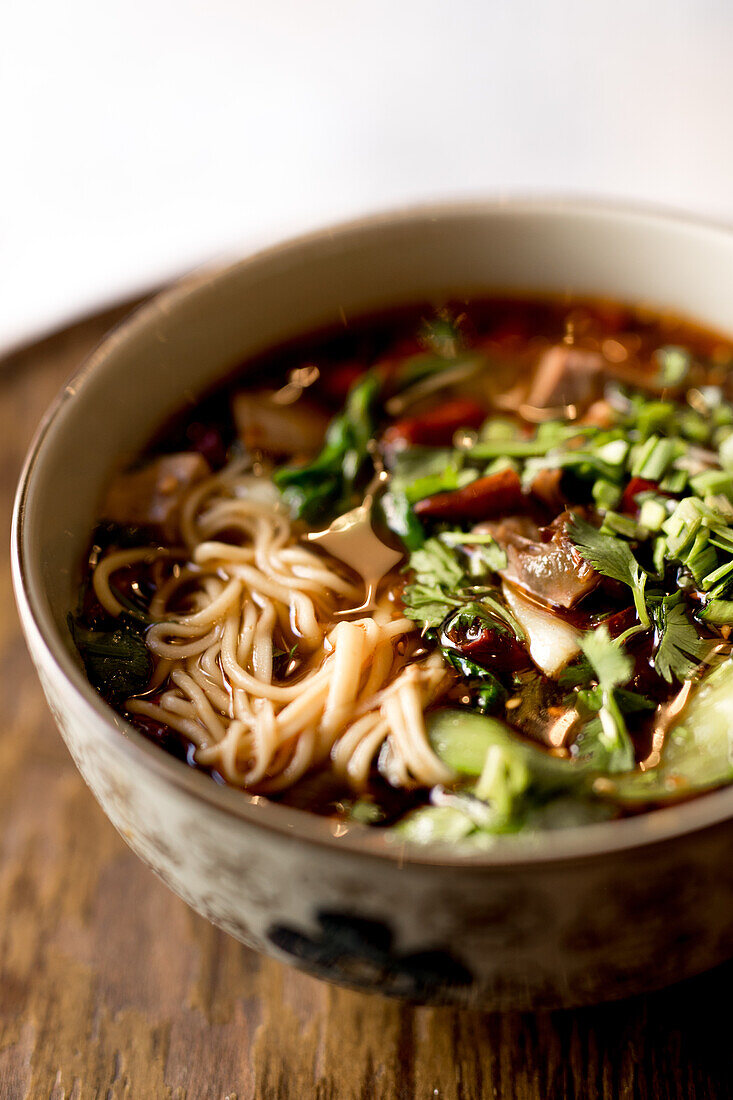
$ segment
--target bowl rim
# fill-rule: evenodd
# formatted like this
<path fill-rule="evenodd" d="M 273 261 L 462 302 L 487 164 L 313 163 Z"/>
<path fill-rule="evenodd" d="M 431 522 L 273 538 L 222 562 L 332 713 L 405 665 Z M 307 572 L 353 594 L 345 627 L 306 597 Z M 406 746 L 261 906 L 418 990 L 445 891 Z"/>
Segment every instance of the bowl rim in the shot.
<path fill-rule="evenodd" d="M 82 388 L 87 378 L 103 364 L 109 352 L 196 290 L 243 268 L 357 233 L 471 215 L 499 218 L 524 214 L 569 220 L 576 218 L 653 222 L 670 228 L 733 238 L 733 227 L 714 219 L 650 205 L 571 197 L 499 197 L 450 200 L 404 205 L 327 225 L 254 251 L 238 259 L 204 264 L 152 296 L 107 332 L 57 393 L 37 428 L 24 461 L 13 506 L 11 537 L 11 569 L 16 602 L 32 656 L 37 647 L 70 688 L 100 737 L 177 788 L 226 815 L 289 838 L 387 862 L 451 868 L 550 865 L 635 850 L 718 826 L 733 818 L 733 784 L 690 801 L 625 819 L 533 834 L 499 837 L 492 846 L 479 852 L 464 847 L 388 840 L 382 831 L 338 823 L 305 810 L 289 807 L 220 783 L 162 750 L 116 713 L 93 688 L 64 645 L 49 611 L 31 583 L 25 544 L 26 515 L 36 469 L 50 432 L 68 400 Z"/>

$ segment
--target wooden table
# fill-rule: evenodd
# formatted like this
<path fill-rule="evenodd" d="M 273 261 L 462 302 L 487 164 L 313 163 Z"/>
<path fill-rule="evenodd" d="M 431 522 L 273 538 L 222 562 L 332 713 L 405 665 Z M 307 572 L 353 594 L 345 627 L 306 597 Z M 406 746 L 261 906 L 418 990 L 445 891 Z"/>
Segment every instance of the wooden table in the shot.
<path fill-rule="evenodd" d="M 2 588 L 0 647 L 4 700 L 0 739 L 0 1100 L 119 1100 L 229 1098 L 235 1100 L 435 1100 L 594 1098 L 725 1098 L 733 1096 L 732 965 L 654 996 L 582 1011 L 503 1016 L 413 1007 L 333 988 L 250 952 L 191 912 L 125 847 L 79 778 L 47 710 L 24 647 L 13 603 L 6 557 L 0 569 Z M 93 318 L 6 360 L 0 369 L 0 484 L 2 513 L 7 518 L 23 455 L 41 414 L 60 385 L 117 315 Z"/>

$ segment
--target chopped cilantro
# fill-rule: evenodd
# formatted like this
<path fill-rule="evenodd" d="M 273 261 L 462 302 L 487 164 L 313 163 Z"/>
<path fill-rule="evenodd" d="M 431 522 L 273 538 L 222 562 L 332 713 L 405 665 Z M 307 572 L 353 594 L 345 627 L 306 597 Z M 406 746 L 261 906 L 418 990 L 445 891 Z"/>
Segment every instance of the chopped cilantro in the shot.
<path fill-rule="evenodd" d="M 663 597 L 652 611 L 656 628 L 660 638 L 654 658 L 654 668 L 668 683 L 676 679 L 682 682 L 691 678 L 709 650 L 711 644 L 699 636 L 698 630 L 690 618 L 681 591 Z"/>
<path fill-rule="evenodd" d="M 409 567 L 415 574 L 415 580 L 404 590 L 403 599 L 406 616 L 420 622 L 426 627 L 438 627 L 453 608 L 461 606 L 465 601 L 456 593 L 464 579 L 464 572 L 459 562 L 455 551 L 448 548 L 438 538 L 429 538 L 423 547 L 414 551 L 410 556 Z"/>
<path fill-rule="evenodd" d="M 612 640 L 606 626 L 602 625 L 580 639 L 580 645 L 584 655 L 592 667 L 597 678 L 601 694 L 601 704 L 598 716 L 600 721 L 599 738 L 608 755 L 606 771 L 629 771 L 634 765 L 634 751 L 615 691 L 629 680 L 633 671 L 633 663 L 617 641 Z"/>
<path fill-rule="evenodd" d="M 649 629 L 650 621 L 645 598 L 646 574 L 637 561 L 628 544 L 621 538 L 599 532 L 596 528 L 577 516 L 573 516 L 567 527 L 568 535 L 584 559 L 602 575 L 628 585 L 632 591 L 639 624 L 625 633 L 623 641 L 637 631 Z"/>

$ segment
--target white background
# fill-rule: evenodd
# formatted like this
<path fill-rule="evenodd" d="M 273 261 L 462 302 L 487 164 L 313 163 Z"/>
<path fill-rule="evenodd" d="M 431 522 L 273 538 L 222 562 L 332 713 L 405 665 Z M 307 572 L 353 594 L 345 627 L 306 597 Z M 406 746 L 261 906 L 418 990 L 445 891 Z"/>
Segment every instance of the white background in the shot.
<path fill-rule="evenodd" d="M 651 201 L 733 220 L 733 4 L 730 0 L 375 0 L 369 3 L 317 0 L 0 0 L 0 350 L 211 257 L 232 253 L 329 220 L 404 201 L 486 193 L 574 193 Z"/>

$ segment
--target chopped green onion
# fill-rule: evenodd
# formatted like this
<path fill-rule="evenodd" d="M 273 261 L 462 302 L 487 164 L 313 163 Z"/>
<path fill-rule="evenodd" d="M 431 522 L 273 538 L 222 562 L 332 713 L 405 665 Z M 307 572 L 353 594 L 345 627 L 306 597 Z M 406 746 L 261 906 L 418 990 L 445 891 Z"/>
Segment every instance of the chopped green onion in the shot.
<path fill-rule="evenodd" d="M 707 591 L 719 588 L 723 592 L 733 580 L 733 561 L 728 561 L 719 566 L 711 572 L 704 576 L 701 583 L 701 587 Z"/>
<path fill-rule="evenodd" d="M 601 460 L 613 466 L 621 467 L 626 460 L 629 450 L 629 443 L 623 439 L 614 439 L 607 443 L 595 448 L 595 452 Z"/>
<path fill-rule="evenodd" d="M 650 532 L 655 533 L 661 530 L 663 524 L 666 520 L 668 515 L 665 505 L 655 498 L 647 498 L 641 505 L 639 516 L 639 525 L 643 528 Z"/>
<path fill-rule="evenodd" d="M 640 448 L 635 456 L 631 472 L 633 476 L 655 481 L 659 481 L 671 464 L 674 458 L 678 457 L 679 445 L 678 441 L 674 439 L 651 436 Z"/>
<path fill-rule="evenodd" d="M 716 566 L 718 559 L 714 548 L 708 542 L 709 537 L 706 528 L 701 528 L 698 532 L 692 545 L 685 558 L 685 564 L 692 574 L 696 582 L 700 584 L 704 576 Z"/>
<path fill-rule="evenodd" d="M 610 533 L 618 534 L 624 537 L 632 539 L 638 537 L 639 533 L 639 527 L 636 521 L 632 518 L 613 511 L 607 511 L 600 531 L 605 534 Z"/>
<path fill-rule="evenodd" d="M 623 489 L 618 485 L 604 478 L 598 478 L 594 483 L 592 489 L 592 496 L 597 507 L 602 510 L 609 510 L 615 508 L 621 500 Z"/>
<path fill-rule="evenodd" d="M 491 417 L 489 420 L 485 421 L 481 428 L 479 433 L 480 441 L 485 442 L 500 440 L 512 440 L 518 438 L 518 426 L 515 422 L 508 419 L 497 417 Z"/>
<path fill-rule="evenodd" d="M 729 624 L 733 624 L 733 601 L 718 599 L 713 599 L 699 613 L 699 617 L 706 622 L 720 625 Z"/>
<path fill-rule="evenodd" d="M 729 472 L 722 470 L 713 469 L 705 471 L 690 478 L 690 485 L 694 492 L 701 496 L 720 494 L 733 497 L 733 478 Z"/>
<path fill-rule="evenodd" d="M 660 368 L 660 381 L 663 386 L 679 386 L 688 375 L 692 361 L 690 352 L 684 347 L 670 345 L 657 349 L 653 356 Z"/>
<path fill-rule="evenodd" d="M 665 492 L 671 493 L 675 495 L 680 494 L 685 491 L 688 480 L 688 475 L 686 470 L 672 468 L 660 482 L 660 488 Z"/>
<path fill-rule="evenodd" d="M 707 495 L 704 500 L 704 504 L 707 515 L 703 515 L 703 522 L 710 526 L 715 526 L 720 525 L 727 527 L 733 520 L 733 504 L 729 498 L 721 494 L 715 495 Z"/>
<path fill-rule="evenodd" d="M 663 575 L 669 551 L 666 538 L 662 537 L 655 538 L 653 554 L 653 562 L 655 571 L 658 576 Z"/>
<path fill-rule="evenodd" d="M 671 555 L 675 557 L 682 553 L 692 542 L 702 522 L 702 515 L 698 508 L 696 499 L 691 497 L 685 497 L 677 506 L 672 514 L 663 525 Z"/>
<path fill-rule="evenodd" d="M 703 416 L 691 409 L 681 412 L 676 422 L 677 429 L 684 438 L 699 444 L 706 444 L 710 437 L 710 423 L 708 418 Z"/>
<path fill-rule="evenodd" d="M 718 453 L 721 466 L 727 471 L 733 471 L 733 433 L 731 433 L 723 441 L 720 445 Z"/>

